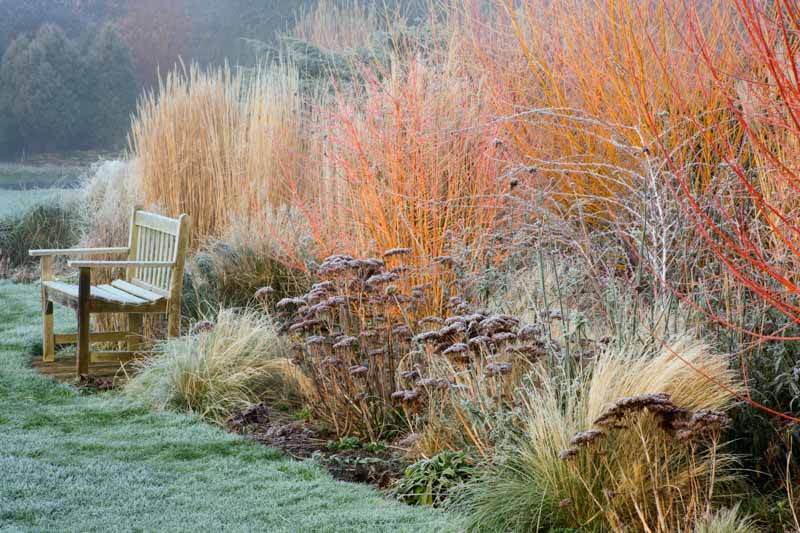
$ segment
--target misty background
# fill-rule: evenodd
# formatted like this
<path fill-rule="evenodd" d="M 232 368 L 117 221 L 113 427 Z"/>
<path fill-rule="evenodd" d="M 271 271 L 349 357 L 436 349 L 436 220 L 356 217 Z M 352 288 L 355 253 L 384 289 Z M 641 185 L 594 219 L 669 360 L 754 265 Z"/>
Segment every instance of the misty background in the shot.
<path fill-rule="evenodd" d="M 0 159 L 18 160 L 40 153 L 53 153 L 77 150 L 117 150 L 125 147 L 125 138 L 137 100 L 144 91 L 157 86 L 158 77 L 179 64 L 253 66 L 269 55 L 283 55 L 299 50 L 303 53 L 318 52 L 312 44 L 299 42 L 292 30 L 303 16 L 308 14 L 318 0 L 0 0 Z M 422 19 L 424 2 L 401 0 L 365 0 L 365 4 L 383 14 L 400 14 L 411 22 Z"/>

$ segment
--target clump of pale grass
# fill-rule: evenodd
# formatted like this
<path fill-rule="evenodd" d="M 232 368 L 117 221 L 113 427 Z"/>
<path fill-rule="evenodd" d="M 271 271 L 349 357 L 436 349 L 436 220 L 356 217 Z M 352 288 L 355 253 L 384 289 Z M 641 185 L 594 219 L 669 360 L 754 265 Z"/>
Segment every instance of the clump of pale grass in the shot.
<path fill-rule="evenodd" d="M 215 321 L 196 328 L 196 334 L 158 343 L 153 356 L 144 361 L 125 389 L 125 393 L 157 409 L 173 409 L 190 412 L 219 423 L 223 422 L 232 415 L 264 399 L 279 399 L 284 403 L 293 397 L 291 371 L 287 362 L 287 343 L 278 337 L 273 322 L 260 314 L 227 310 L 219 313 Z"/>
<path fill-rule="evenodd" d="M 465 490 L 461 500 L 473 530 L 531 531 L 559 527 L 585 528 L 590 530 L 640 528 L 652 531 L 672 531 L 684 528 L 710 506 L 720 482 L 729 476 L 733 458 L 719 450 L 718 433 L 708 442 L 679 440 L 675 432 L 664 428 L 653 412 L 643 408 L 620 419 L 618 426 L 602 428 L 600 435 L 589 428 L 617 399 L 627 406 L 637 398 L 666 397 L 678 408 L 693 411 L 702 409 L 724 410 L 731 405 L 731 395 L 712 383 L 701 373 L 734 390 L 739 387 L 725 357 L 714 354 L 706 345 L 680 337 L 661 351 L 634 346 L 609 348 L 585 374 L 575 381 L 543 369 L 533 375 L 531 386 L 521 394 L 522 432 L 511 437 L 494 463 Z M 678 353 L 687 363 L 680 361 L 673 353 Z"/>
<path fill-rule="evenodd" d="M 159 81 L 159 87 L 146 95 L 140 102 L 132 124 L 129 149 L 140 161 L 143 195 L 146 200 L 162 205 L 167 214 L 190 213 L 196 237 L 218 236 L 231 220 L 262 213 L 302 192 L 304 176 L 300 169 L 305 157 L 308 136 L 298 72 L 292 65 L 280 64 L 248 71 L 233 70 L 229 67 L 203 70 L 197 65 L 172 71 Z"/>
<path fill-rule="evenodd" d="M 730 508 L 720 509 L 714 512 L 708 513 L 697 520 L 694 529 L 694 533 L 753 533 L 760 530 L 756 526 L 751 518 L 743 516 L 738 504 Z"/>

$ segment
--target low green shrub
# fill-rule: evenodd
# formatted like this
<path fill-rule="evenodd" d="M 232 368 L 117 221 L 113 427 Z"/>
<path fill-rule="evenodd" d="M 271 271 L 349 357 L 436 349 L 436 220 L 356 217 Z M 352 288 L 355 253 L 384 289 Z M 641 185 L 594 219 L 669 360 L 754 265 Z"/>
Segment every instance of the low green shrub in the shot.
<path fill-rule="evenodd" d="M 471 478 L 475 471 L 473 464 L 464 452 L 444 451 L 430 458 L 421 460 L 407 467 L 403 476 L 393 487 L 392 492 L 397 498 L 406 503 L 416 505 L 427 505 L 438 506 L 443 503 L 452 490 Z"/>
<path fill-rule="evenodd" d="M 7 267 L 16 268 L 33 263 L 33 259 L 28 255 L 29 249 L 46 248 L 69 248 L 79 242 L 82 226 L 82 222 L 76 210 L 70 206 L 54 201 L 52 203 L 42 202 L 18 213 L 5 216 L 0 221 L 0 262 L 5 262 Z"/>
<path fill-rule="evenodd" d="M 195 334 L 162 342 L 156 346 L 154 355 L 141 363 L 139 371 L 126 387 L 124 392 L 152 407 L 190 412 L 217 423 L 224 423 L 230 416 L 264 400 L 280 400 L 285 403 L 297 397 L 292 388 L 291 369 L 288 364 L 288 344 L 278 336 L 274 324 L 267 318 L 253 312 L 237 312 L 226 310 L 219 313 L 214 324 L 207 323 L 195 328 Z"/>

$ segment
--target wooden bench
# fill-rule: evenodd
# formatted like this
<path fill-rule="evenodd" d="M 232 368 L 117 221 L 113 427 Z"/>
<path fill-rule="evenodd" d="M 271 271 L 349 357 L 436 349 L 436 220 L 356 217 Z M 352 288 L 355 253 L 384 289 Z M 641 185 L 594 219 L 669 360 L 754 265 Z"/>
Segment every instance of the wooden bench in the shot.
<path fill-rule="evenodd" d="M 41 273 L 43 320 L 43 362 L 54 362 L 55 344 L 77 344 L 76 370 L 78 376 L 88 375 L 90 362 L 127 361 L 134 357 L 140 347 L 142 338 L 142 315 L 146 313 L 162 313 L 168 316 L 168 335 L 174 337 L 180 334 L 181 297 L 184 265 L 189 243 L 190 219 L 186 214 L 174 219 L 137 209 L 132 212 L 128 247 L 72 249 L 30 250 L 29 255 L 41 258 Z M 67 265 L 80 269 L 78 285 L 53 280 L 52 264 L 55 256 L 87 257 L 95 255 L 113 255 L 128 256 L 125 260 L 116 261 L 98 260 L 72 260 Z M 99 313 L 122 313 L 128 315 L 127 331 L 90 333 L 90 315 Z M 78 330 L 76 334 L 54 335 L 53 303 L 73 308 L 77 312 Z M 97 268 L 110 268 L 125 269 L 124 279 L 118 279 L 102 285 L 91 285 L 91 270 Z M 91 345 L 98 342 L 126 342 L 127 351 L 91 351 Z"/>

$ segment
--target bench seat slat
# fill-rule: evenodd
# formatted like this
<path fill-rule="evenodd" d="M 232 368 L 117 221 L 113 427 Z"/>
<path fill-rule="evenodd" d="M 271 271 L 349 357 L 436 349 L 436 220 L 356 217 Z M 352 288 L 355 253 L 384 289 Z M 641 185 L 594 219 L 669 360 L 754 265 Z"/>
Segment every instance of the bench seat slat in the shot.
<path fill-rule="evenodd" d="M 163 298 L 157 298 L 154 300 L 146 299 L 126 292 L 110 285 L 103 285 L 99 286 L 92 286 L 90 290 L 90 300 L 133 307 L 149 305 L 158 301 L 163 300 Z M 77 301 L 79 289 L 77 285 L 65 283 L 57 281 L 46 281 L 42 283 L 49 293 L 55 292 L 60 293 L 66 296 L 71 300 Z"/>
<path fill-rule="evenodd" d="M 110 295 L 118 301 L 135 305 L 151 302 L 149 300 L 133 295 L 111 285 L 105 284 L 98 287 Z"/>
<path fill-rule="evenodd" d="M 116 280 L 111 283 L 113 287 L 132 295 L 152 302 L 161 300 L 165 297 L 161 295 L 123 280 Z"/>

